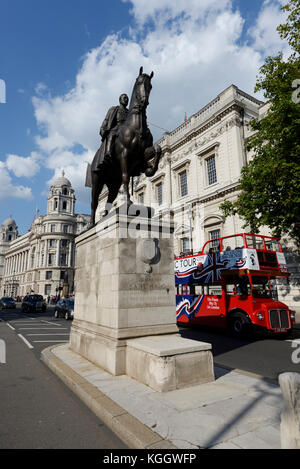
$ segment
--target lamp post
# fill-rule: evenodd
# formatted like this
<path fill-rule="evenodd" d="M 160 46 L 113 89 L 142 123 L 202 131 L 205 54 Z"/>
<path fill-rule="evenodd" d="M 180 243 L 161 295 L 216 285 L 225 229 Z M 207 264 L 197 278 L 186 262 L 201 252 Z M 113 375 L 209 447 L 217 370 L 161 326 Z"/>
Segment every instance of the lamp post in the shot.
<path fill-rule="evenodd" d="M 189 205 L 188 214 L 189 221 L 190 239 L 190 248 L 192 254 L 193 252 L 192 235 L 192 223 L 193 217 L 192 204 Z"/>

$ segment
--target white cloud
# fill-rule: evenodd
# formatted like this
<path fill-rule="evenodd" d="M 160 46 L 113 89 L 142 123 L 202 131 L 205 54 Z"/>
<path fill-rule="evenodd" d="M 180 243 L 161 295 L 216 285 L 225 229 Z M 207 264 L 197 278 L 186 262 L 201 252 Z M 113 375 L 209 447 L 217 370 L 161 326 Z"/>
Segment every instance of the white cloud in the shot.
<path fill-rule="evenodd" d="M 18 185 L 13 185 L 11 177 L 8 172 L 6 168 L 4 163 L 0 161 L 0 200 L 4 200 L 8 199 L 13 198 L 28 200 L 33 199 L 31 188 Z"/>
<path fill-rule="evenodd" d="M 121 0 L 125 3 L 129 3 L 132 5 L 131 12 L 134 16 L 136 21 L 139 26 L 143 26 L 147 21 L 151 20 L 158 24 L 162 24 L 178 17 L 182 18 L 182 16 L 192 17 L 196 20 L 203 18 L 203 16 L 208 14 L 213 15 L 217 12 L 225 9 L 231 6 L 231 0 L 150 0 Z"/>
<path fill-rule="evenodd" d="M 37 161 L 40 159 L 40 155 L 33 151 L 29 157 L 24 157 L 12 154 L 7 155 L 6 162 L 6 166 L 9 171 L 13 172 L 16 177 L 24 177 L 29 178 L 35 175 L 39 171 L 40 167 Z"/>
<path fill-rule="evenodd" d="M 135 78 L 142 64 L 145 72 L 154 71 L 153 88 L 147 113 L 148 121 L 171 131 L 184 120 L 185 111 L 188 116 L 197 111 L 232 83 L 252 94 L 258 71 L 266 56 L 271 50 L 276 53 L 280 40 L 275 39 L 277 26 L 282 18 L 277 0 L 265 2 L 255 24 L 250 32 L 251 43 L 241 42 L 244 21 L 239 11 L 233 9 L 231 0 L 130 0 L 122 0 L 130 5 L 137 24 L 136 29 L 131 28 L 129 37 L 119 34 L 109 35 L 103 43 L 91 50 L 83 57 L 74 88 L 64 95 L 53 97 L 49 94 L 42 94 L 46 89 L 45 84 L 37 86 L 38 96 L 33 98 L 36 119 L 40 130 L 36 140 L 40 150 L 48 156 L 46 167 L 55 170 L 64 168 L 76 190 L 83 195 L 87 193 L 84 187 L 86 161 L 90 161 L 100 144 L 99 128 L 109 107 L 118 103 L 118 96 L 125 91 L 130 97 Z M 155 127 L 150 126 L 155 140 L 163 134 Z M 153 22 L 150 28 L 146 27 L 149 19 Z"/>
<path fill-rule="evenodd" d="M 289 51 L 289 47 L 287 43 L 282 41 L 277 31 L 278 25 L 284 23 L 289 13 L 281 10 L 281 7 L 287 2 L 284 0 L 265 0 L 254 25 L 249 31 L 249 36 L 253 39 L 252 47 L 266 55 L 277 53 L 279 51 L 283 51 L 285 56 Z"/>

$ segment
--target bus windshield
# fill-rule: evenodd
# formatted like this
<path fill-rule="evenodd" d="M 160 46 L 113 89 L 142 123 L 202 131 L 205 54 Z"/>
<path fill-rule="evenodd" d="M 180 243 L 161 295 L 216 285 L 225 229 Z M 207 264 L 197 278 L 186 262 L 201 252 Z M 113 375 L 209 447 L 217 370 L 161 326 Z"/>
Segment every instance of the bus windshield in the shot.
<path fill-rule="evenodd" d="M 268 277 L 264 276 L 253 276 L 251 277 L 252 283 L 252 294 L 254 298 L 271 298 L 272 294 L 270 285 Z"/>

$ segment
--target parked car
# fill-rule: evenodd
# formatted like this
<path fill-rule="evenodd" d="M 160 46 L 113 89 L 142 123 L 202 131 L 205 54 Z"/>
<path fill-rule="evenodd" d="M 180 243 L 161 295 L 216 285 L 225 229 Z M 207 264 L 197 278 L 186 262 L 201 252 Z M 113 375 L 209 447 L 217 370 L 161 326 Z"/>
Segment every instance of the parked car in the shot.
<path fill-rule="evenodd" d="M 2 297 L 0 301 L 0 308 L 3 309 L 15 309 L 16 307 L 16 305 L 14 299 L 11 297 Z"/>
<path fill-rule="evenodd" d="M 46 304 L 42 295 L 32 294 L 28 295 L 26 295 L 23 299 L 21 308 L 23 312 L 36 312 L 40 311 L 42 312 L 46 311 Z"/>
<path fill-rule="evenodd" d="M 63 317 L 67 320 L 73 318 L 74 312 L 74 299 L 73 299 L 65 298 L 67 299 L 62 299 L 57 303 L 55 307 L 54 314 L 55 318 Z"/>

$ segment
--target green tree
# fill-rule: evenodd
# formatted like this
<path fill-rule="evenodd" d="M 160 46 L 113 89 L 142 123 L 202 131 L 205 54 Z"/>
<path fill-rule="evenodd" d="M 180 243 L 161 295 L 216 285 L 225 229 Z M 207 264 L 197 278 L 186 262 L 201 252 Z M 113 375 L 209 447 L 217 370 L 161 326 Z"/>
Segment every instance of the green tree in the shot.
<path fill-rule="evenodd" d="M 246 151 L 253 151 L 253 158 L 242 170 L 239 182 L 240 194 L 235 202 L 226 201 L 220 206 L 225 217 L 236 214 L 240 216 L 245 222 L 244 226 L 250 226 L 251 231 L 258 232 L 261 226 L 268 226 L 275 236 L 288 235 L 300 246 L 300 165 L 299 161 L 300 153 L 300 0 L 291 0 L 282 9 L 289 13 L 285 24 L 281 25 L 277 28 L 281 38 L 287 40 L 291 50 L 288 58 L 284 60 L 282 53 L 274 57 L 268 57 L 260 70 L 254 91 L 262 91 L 270 106 L 267 115 L 260 120 L 251 121 L 252 128 L 256 133 L 245 142 Z"/>

